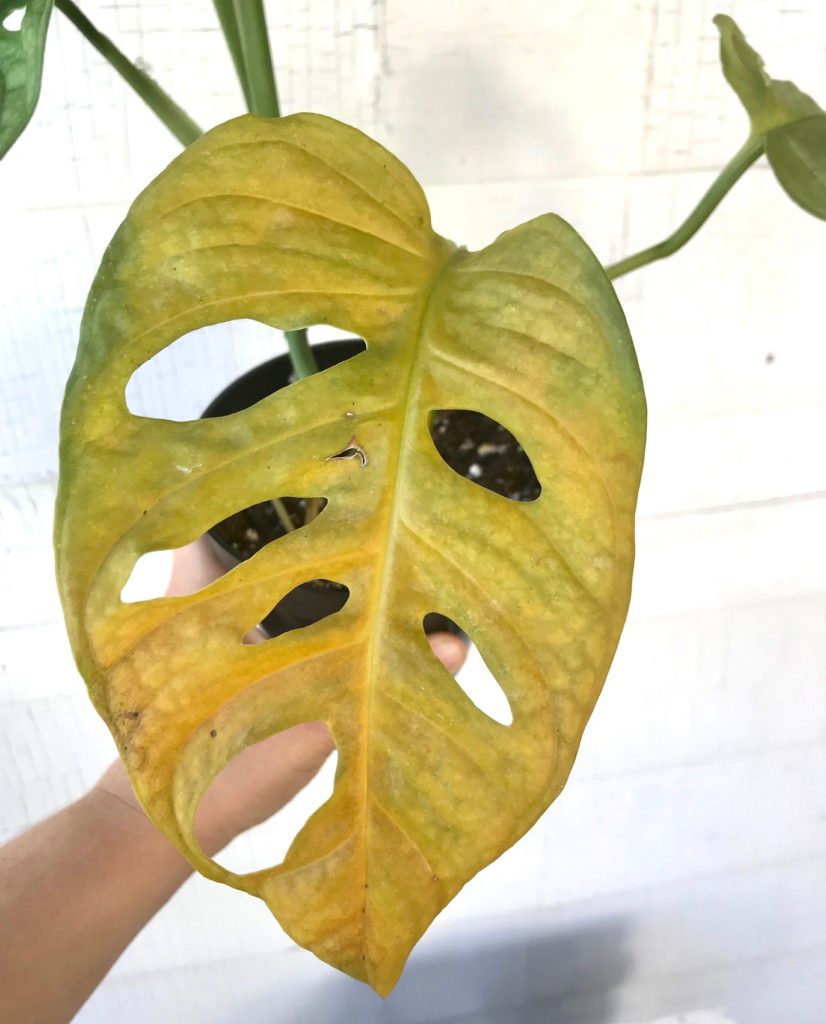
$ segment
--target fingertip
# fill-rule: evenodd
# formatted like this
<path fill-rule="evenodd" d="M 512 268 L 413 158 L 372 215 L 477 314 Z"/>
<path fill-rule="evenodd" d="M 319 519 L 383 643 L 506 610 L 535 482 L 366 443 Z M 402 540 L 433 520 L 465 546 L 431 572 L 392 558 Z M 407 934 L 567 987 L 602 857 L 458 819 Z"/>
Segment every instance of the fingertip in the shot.
<path fill-rule="evenodd" d="M 430 634 L 428 638 L 433 652 L 450 672 L 455 673 L 461 668 L 467 658 L 467 644 L 459 637 L 453 634 L 445 632 Z"/>

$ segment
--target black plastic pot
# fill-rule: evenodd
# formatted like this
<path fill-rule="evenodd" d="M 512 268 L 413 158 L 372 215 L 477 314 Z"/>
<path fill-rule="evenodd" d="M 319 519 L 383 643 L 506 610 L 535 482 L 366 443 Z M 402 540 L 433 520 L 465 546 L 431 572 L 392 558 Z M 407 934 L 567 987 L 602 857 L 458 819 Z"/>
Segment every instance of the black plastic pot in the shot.
<path fill-rule="evenodd" d="M 270 637 L 311 624 L 343 607 L 348 595 L 346 587 L 323 580 L 314 580 L 301 585 L 285 596 L 260 624 Z M 262 364 L 240 377 L 217 396 L 202 414 L 202 418 L 220 417 L 246 409 L 293 382 L 291 361 L 285 353 Z M 365 346 L 361 340 L 353 338 L 314 345 L 313 350 L 319 370 L 327 369 L 359 353 Z M 217 554 L 225 569 L 230 569 L 240 561 L 238 551 L 230 544 L 224 524 L 218 524 L 208 532 Z M 464 635 L 452 621 L 441 615 L 432 614 L 426 617 L 425 628 L 427 633 L 446 631 Z M 261 546 L 279 535 L 263 538 Z"/>

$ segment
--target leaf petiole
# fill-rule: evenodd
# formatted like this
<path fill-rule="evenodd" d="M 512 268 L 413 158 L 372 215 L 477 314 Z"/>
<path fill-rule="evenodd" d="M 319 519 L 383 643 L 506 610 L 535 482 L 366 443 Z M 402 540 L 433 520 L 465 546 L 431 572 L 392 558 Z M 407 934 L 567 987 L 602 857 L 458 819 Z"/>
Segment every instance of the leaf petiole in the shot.
<path fill-rule="evenodd" d="M 302 379 L 318 372 L 318 366 L 305 329 L 290 331 L 284 331 L 295 378 Z"/>
<path fill-rule="evenodd" d="M 763 135 L 750 137 L 723 169 L 686 220 L 674 232 L 661 242 L 605 267 L 608 278 L 614 279 L 648 264 L 672 255 L 688 242 L 702 226 L 736 182 L 763 153 L 765 148 L 765 139 Z"/>
<path fill-rule="evenodd" d="M 213 0 L 214 6 L 243 92 L 246 105 L 248 110 L 252 109 L 253 101 L 248 78 L 247 69 L 242 50 L 237 18 L 233 0 Z"/>
<path fill-rule="evenodd" d="M 55 5 L 74 25 L 87 40 L 115 69 L 153 111 L 182 145 L 187 146 L 202 134 L 202 130 L 149 75 L 134 64 L 120 51 L 110 39 L 99 31 L 72 0 L 55 0 Z"/>
<path fill-rule="evenodd" d="M 263 116 L 280 117 L 280 110 L 263 0 L 213 0 L 242 85 L 249 112 Z M 285 331 L 291 361 L 296 378 L 303 378 L 318 372 L 318 367 L 305 330 Z"/>
<path fill-rule="evenodd" d="M 263 0 L 231 0 L 244 66 L 248 92 L 247 101 L 250 112 L 264 116 L 279 117 L 280 111 L 264 10 Z"/>

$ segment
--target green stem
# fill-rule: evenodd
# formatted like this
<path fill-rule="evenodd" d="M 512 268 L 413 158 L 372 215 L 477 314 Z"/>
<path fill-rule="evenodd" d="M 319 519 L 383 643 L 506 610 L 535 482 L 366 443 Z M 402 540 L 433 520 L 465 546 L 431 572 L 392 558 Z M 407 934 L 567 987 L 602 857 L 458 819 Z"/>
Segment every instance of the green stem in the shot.
<path fill-rule="evenodd" d="M 233 0 L 213 0 L 215 9 L 243 92 L 247 109 L 252 110 L 252 96 L 243 55 L 238 25 Z"/>
<path fill-rule="evenodd" d="M 300 379 L 318 372 L 317 363 L 308 340 L 306 329 L 291 331 L 284 331 L 295 376 Z"/>
<path fill-rule="evenodd" d="M 293 532 L 296 528 L 284 504 L 280 498 L 270 499 L 273 507 L 282 526 L 286 533 Z"/>
<path fill-rule="evenodd" d="M 72 0 L 55 0 L 56 7 L 66 16 L 97 51 L 109 62 L 161 120 L 175 137 L 186 147 L 202 134 L 202 130 L 149 75 L 134 65 L 106 36 L 99 32 Z"/>
<path fill-rule="evenodd" d="M 279 117 L 280 113 L 264 9 L 263 0 L 231 0 L 235 17 L 249 90 L 248 107 L 251 112 L 262 116 Z"/>
<path fill-rule="evenodd" d="M 764 151 L 764 137 L 750 137 L 724 168 L 692 212 L 679 228 L 663 241 L 640 252 L 627 257 L 605 268 L 608 277 L 614 279 L 650 263 L 670 256 L 688 242 L 702 226 L 736 182 Z"/>
<path fill-rule="evenodd" d="M 244 90 L 250 112 L 263 116 L 280 117 L 280 111 L 263 0 L 230 0 L 234 17 L 234 23 L 240 43 L 240 49 L 244 70 L 242 81 L 246 81 L 248 88 Z M 318 368 L 305 329 L 285 332 L 294 373 L 297 378 L 304 378 L 317 372 Z M 217 7 L 220 0 L 215 0 Z"/>

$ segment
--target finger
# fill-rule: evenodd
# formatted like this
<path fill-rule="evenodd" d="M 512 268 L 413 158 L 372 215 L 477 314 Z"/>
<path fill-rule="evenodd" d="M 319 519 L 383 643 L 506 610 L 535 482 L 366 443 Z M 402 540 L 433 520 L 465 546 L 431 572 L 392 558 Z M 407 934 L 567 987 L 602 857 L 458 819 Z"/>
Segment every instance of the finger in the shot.
<path fill-rule="evenodd" d="M 468 646 L 459 636 L 446 632 L 439 632 L 428 635 L 428 639 L 433 652 L 450 672 L 455 673 L 461 668 L 467 657 Z"/>
<path fill-rule="evenodd" d="M 181 596 L 193 593 L 211 583 L 226 571 L 215 551 L 212 541 L 206 536 L 202 536 L 192 543 L 174 551 L 172 570 L 166 596 Z"/>

